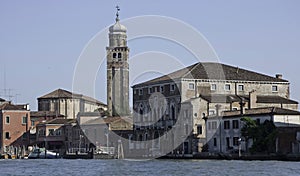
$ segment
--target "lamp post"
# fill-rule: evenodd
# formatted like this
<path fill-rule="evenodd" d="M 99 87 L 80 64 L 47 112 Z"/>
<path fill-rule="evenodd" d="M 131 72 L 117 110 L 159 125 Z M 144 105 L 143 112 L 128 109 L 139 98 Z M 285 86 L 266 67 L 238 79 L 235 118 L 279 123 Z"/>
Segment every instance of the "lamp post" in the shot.
<path fill-rule="evenodd" d="M 205 122 L 205 137 L 206 145 L 208 141 L 207 140 L 207 124 L 208 116 L 207 118 L 204 112 L 202 115 L 202 118 Z"/>
<path fill-rule="evenodd" d="M 240 137 L 238 140 L 238 146 L 239 144 L 238 149 L 238 155 L 240 159 L 241 156 L 241 143 L 242 139 Z"/>
<path fill-rule="evenodd" d="M 82 135 L 80 133 L 79 138 L 79 153 L 81 153 L 81 143 Z"/>

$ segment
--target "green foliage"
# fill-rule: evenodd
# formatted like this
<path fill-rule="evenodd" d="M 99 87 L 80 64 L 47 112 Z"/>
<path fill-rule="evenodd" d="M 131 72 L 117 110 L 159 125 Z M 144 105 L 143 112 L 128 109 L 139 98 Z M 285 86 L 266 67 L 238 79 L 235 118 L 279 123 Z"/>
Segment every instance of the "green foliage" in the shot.
<path fill-rule="evenodd" d="M 255 121 L 248 117 L 244 117 L 240 120 L 245 123 L 244 124 L 243 128 L 241 129 L 241 133 L 243 137 L 247 140 L 251 138 L 255 138 L 256 136 L 256 132 L 258 127 L 256 121 Z"/>
<path fill-rule="evenodd" d="M 249 151 L 252 153 L 267 153 L 274 152 L 275 150 L 275 144 L 277 133 L 276 128 L 273 122 L 268 120 L 264 121 L 264 123 L 262 124 L 258 124 L 252 119 L 248 117 L 245 117 L 240 120 L 245 123 L 244 124 L 243 128 L 241 130 L 242 135 L 245 139 L 248 144 L 249 139 L 253 139 L 253 144 Z"/>

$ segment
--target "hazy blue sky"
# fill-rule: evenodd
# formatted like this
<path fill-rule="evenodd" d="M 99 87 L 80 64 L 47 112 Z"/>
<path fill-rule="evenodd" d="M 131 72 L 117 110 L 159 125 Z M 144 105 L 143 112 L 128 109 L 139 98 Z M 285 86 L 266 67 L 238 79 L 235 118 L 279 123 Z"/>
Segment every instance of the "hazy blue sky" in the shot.
<path fill-rule="evenodd" d="M 136 0 L 126 1 L 90 1 L 52 0 L 37 1 L 30 0 L 24 1 L 6 0 L 0 0 L 0 97 L 6 98 L 4 88 L 12 88 L 11 95 L 19 94 L 17 98 L 18 103 L 29 103 L 34 111 L 37 107 L 36 98 L 58 88 L 72 90 L 72 80 L 75 66 L 80 53 L 91 38 L 104 28 L 114 23 L 115 13 L 115 5 L 119 4 L 121 8 L 120 15 L 121 19 L 144 15 L 161 15 L 178 19 L 191 25 L 204 35 L 214 48 L 219 56 L 221 62 L 273 76 L 277 73 L 282 73 L 283 77 L 291 82 L 291 98 L 300 101 L 300 84 L 299 79 L 300 71 L 299 66 L 300 60 L 300 0 L 258 0 L 246 1 L 234 0 L 218 1 L 214 0 L 200 1 L 188 1 L 177 3 L 173 0 L 159 1 L 140 1 Z M 164 52 L 170 52 L 158 45 L 147 46 L 145 42 L 153 44 L 155 40 L 150 42 L 146 39 L 138 42 L 129 42 L 132 56 L 150 50 L 158 50 Z M 95 97 L 105 102 L 105 84 L 100 75 L 96 86 L 99 90 Z M 179 58 L 184 61 L 186 56 L 179 54 Z M 105 48 L 99 48 L 99 52 L 105 52 Z M 11 99 L 16 102 L 16 96 Z M 190 65 L 193 61 L 184 64 Z M 173 56 L 175 52 L 170 51 Z"/>

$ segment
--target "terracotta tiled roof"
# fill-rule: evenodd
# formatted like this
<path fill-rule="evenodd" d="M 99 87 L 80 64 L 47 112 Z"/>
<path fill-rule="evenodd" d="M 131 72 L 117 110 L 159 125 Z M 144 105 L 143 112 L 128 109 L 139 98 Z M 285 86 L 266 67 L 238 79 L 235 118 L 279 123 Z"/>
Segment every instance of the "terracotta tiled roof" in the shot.
<path fill-rule="evenodd" d="M 241 101 L 241 99 L 242 97 L 244 101 L 248 102 L 249 100 L 249 96 L 244 96 L 246 95 L 241 96 L 233 95 L 227 94 L 229 95 L 223 94 L 213 94 L 209 95 L 200 95 L 201 98 L 211 103 L 226 103 L 237 102 Z M 277 96 L 264 96 L 258 95 L 257 98 L 257 103 L 263 103 L 286 104 L 298 104 L 298 102 L 293 100 L 288 99 L 283 97 Z"/>
<path fill-rule="evenodd" d="M 61 89 L 56 89 L 58 90 L 54 90 L 54 91 L 47 94 L 38 98 L 39 99 L 52 99 L 65 98 L 69 99 L 74 98 L 79 98 L 79 99 L 81 98 L 87 101 L 94 102 L 99 103 L 97 104 L 105 105 L 105 104 L 95 99 L 81 94 L 73 93 L 69 91 Z"/>
<path fill-rule="evenodd" d="M 277 103 L 281 104 L 279 103 L 288 104 L 298 104 L 298 102 L 293 100 L 278 96 L 257 96 L 257 103 Z"/>
<path fill-rule="evenodd" d="M 240 116 L 255 115 L 269 114 L 284 115 L 300 115 L 300 112 L 298 111 L 297 111 L 286 109 L 274 107 L 269 107 L 265 108 L 260 108 L 246 109 L 242 115 L 240 112 L 241 111 L 225 111 L 221 113 L 221 116 L 226 117 Z"/>
<path fill-rule="evenodd" d="M 10 103 L 6 103 L 1 105 L 0 106 L 0 110 L 26 110 L 22 104 L 22 106 L 16 105 L 14 105 Z"/>
<path fill-rule="evenodd" d="M 81 124 L 84 125 L 94 125 L 107 124 L 104 120 L 103 118 L 99 117 L 98 118 L 89 120 Z"/>
<path fill-rule="evenodd" d="M 65 124 L 72 123 L 76 123 L 76 119 L 66 119 L 60 118 L 57 118 L 50 120 L 46 122 L 41 123 L 38 125 L 42 124 L 40 125 L 45 124 Z"/>
<path fill-rule="evenodd" d="M 209 102 L 210 103 L 225 103 L 238 102 L 242 100 L 238 97 L 239 96 L 234 95 L 218 94 L 213 94 L 209 95 L 200 95 L 201 98 Z"/>
<path fill-rule="evenodd" d="M 227 65 L 219 63 L 212 63 L 208 62 L 202 63 L 200 62 L 195 64 L 179 70 L 171 73 L 167 75 L 156 78 L 133 86 L 133 87 L 147 85 L 159 82 L 163 82 L 163 81 L 181 78 L 192 79 L 198 79 L 223 80 L 227 80 L 248 81 L 253 81 L 276 82 L 284 82 L 288 83 L 288 81 L 286 80 L 273 77 L 259 73 L 240 68 Z"/>
<path fill-rule="evenodd" d="M 54 111 L 31 111 L 30 114 L 31 117 L 64 117 L 64 115 L 60 114 L 58 114 Z"/>
<path fill-rule="evenodd" d="M 118 117 L 110 117 L 104 118 L 104 121 L 107 123 L 111 123 L 119 121 L 124 121 L 130 123 L 132 123 L 132 118 L 126 117 L 120 117 L 116 116 Z"/>

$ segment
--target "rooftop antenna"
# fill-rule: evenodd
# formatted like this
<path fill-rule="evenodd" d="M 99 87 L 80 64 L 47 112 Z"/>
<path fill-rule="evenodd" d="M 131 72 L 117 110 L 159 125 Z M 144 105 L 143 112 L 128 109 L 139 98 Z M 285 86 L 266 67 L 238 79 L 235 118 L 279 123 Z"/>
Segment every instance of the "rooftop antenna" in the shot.
<path fill-rule="evenodd" d="M 15 104 L 19 103 L 18 102 L 18 96 L 21 96 L 21 94 L 15 94 Z"/>
<path fill-rule="evenodd" d="M 12 99 L 14 96 L 9 93 L 8 97 L 10 102 L 11 100 L 12 102 Z M 10 89 L 9 88 L 9 90 L 10 90 Z"/>
<path fill-rule="evenodd" d="M 3 84 L 4 88 L 3 86 L 4 93 L 4 97 L 6 97 L 7 96 L 6 91 L 6 65 L 4 61 L 4 77 L 3 81 L 5 82 Z"/>

